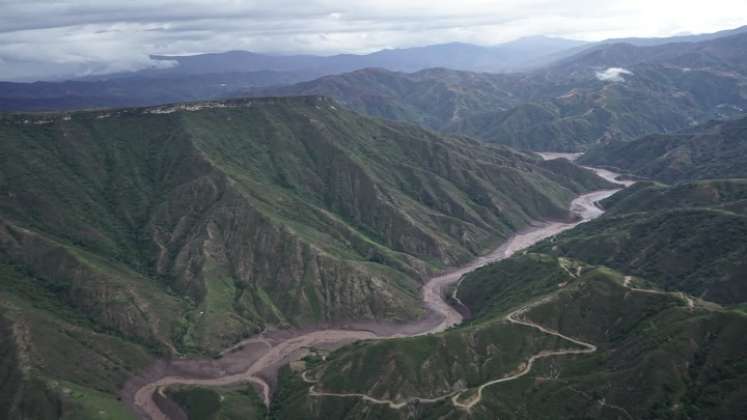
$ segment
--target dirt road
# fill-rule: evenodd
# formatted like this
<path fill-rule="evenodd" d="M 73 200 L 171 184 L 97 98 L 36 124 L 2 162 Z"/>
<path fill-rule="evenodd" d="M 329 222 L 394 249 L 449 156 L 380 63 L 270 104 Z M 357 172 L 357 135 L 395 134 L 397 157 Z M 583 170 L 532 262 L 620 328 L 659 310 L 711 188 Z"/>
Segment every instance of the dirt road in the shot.
<path fill-rule="evenodd" d="M 390 325 L 379 327 L 370 323 L 343 328 L 322 329 L 296 333 L 286 337 L 253 337 L 242 344 L 255 345 L 249 353 L 241 343 L 223 352 L 218 361 L 192 360 L 179 360 L 179 374 L 171 374 L 162 372 L 145 375 L 148 379 L 133 382 L 132 396 L 124 396 L 142 418 L 157 420 L 169 419 L 153 400 L 154 394 L 169 386 L 178 385 L 223 386 L 245 383 L 255 384 L 261 391 L 264 402 L 269 405 L 271 387 L 267 379 L 280 366 L 302 357 L 305 348 L 322 346 L 337 347 L 359 340 L 370 339 L 389 339 L 437 333 L 462 322 L 462 315 L 447 303 L 444 295 L 446 289 L 460 280 L 463 275 L 485 265 L 504 259 L 546 238 L 572 228 L 584 222 L 600 216 L 603 212 L 595 203 L 614 194 L 619 189 L 594 192 L 580 196 L 571 203 L 571 211 L 580 217 L 580 221 L 572 223 L 551 222 L 541 224 L 517 234 L 492 253 L 478 258 L 461 268 L 433 278 L 424 285 L 422 293 L 424 305 L 431 311 L 430 322 L 421 321 L 394 327 Z M 533 356 L 529 361 L 524 373 L 519 372 L 517 377 L 524 375 L 530 370 L 534 360 L 556 354 L 544 353 Z M 376 403 L 401 404 L 350 393 L 347 397 L 359 397 Z M 606 179 L 614 179 L 615 174 L 591 168 Z M 250 360 L 242 359 L 244 353 Z M 421 402 L 429 402 L 429 399 L 423 398 Z M 241 366 L 241 370 L 236 372 L 237 366 Z M 508 379 L 498 379 L 496 383 Z"/>

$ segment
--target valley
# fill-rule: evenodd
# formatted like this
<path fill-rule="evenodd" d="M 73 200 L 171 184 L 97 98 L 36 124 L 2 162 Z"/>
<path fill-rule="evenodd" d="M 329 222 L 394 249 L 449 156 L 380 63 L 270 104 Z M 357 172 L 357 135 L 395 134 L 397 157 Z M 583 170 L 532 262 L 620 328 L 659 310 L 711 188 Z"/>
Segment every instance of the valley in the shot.
<path fill-rule="evenodd" d="M 0 24 L 0 182 L 0 420 L 744 420 L 747 403 L 747 26 L 735 27 L 747 6 L 679 4 L 674 8 L 629 4 L 614 6 L 550 1 L 537 5 L 486 2 L 364 5 L 342 2 L 190 1 L 174 9 L 170 4 L 61 2 L 11 2 Z"/>
<path fill-rule="evenodd" d="M 625 419 L 647 417 L 648 403 L 637 407 L 626 395 L 630 388 L 609 387 L 610 397 L 595 399 L 587 382 L 601 386 L 585 369 L 613 358 L 603 369 L 627 383 L 643 373 L 637 363 L 642 363 L 655 374 L 668 367 L 654 368 L 648 362 L 660 359 L 656 352 L 678 352 L 677 347 L 655 350 L 644 337 L 636 338 L 643 319 L 649 319 L 653 329 L 664 328 L 665 338 L 687 333 L 677 324 L 708 322 L 711 328 L 728 328 L 714 337 L 725 358 L 713 369 L 724 369 L 739 360 L 739 352 L 732 342 L 747 323 L 742 314 L 680 286 L 673 287 L 651 282 L 656 278 L 648 272 L 640 273 L 621 263 L 604 262 L 617 269 L 640 274 L 643 278 L 620 274 L 603 266 L 590 266 L 584 261 L 598 261 L 563 249 L 583 250 L 584 246 L 568 245 L 566 237 L 584 237 L 584 231 L 615 222 L 616 215 L 600 217 L 603 212 L 592 203 L 601 202 L 606 210 L 616 214 L 618 202 L 633 203 L 641 200 L 617 198 L 606 192 L 586 195 L 573 202 L 591 220 L 574 229 L 564 229 L 543 242 L 528 235 L 514 248 L 509 241 L 505 253 L 519 255 L 477 268 L 466 275 L 452 292 L 451 302 L 470 309 L 471 317 L 467 323 L 436 335 L 389 341 L 371 340 L 341 348 L 310 368 L 280 372 L 281 401 L 274 403 L 279 416 L 294 416 L 307 409 L 317 419 L 345 411 L 345 417 L 432 418 L 490 418 L 499 412 L 511 419 L 540 414 L 554 419 L 546 401 L 548 391 L 568 398 L 551 404 L 570 404 L 591 416 Z M 731 419 L 739 411 L 739 390 L 727 394 L 722 415 Z M 589 238 L 590 250 L 597 246 L 601 255 L 609 253 L 605 238 Z M 646 188 L 646 183 L 625 182 L 629 189 L 619 195 L 638 195 L 637 189 Z M 628 357 L 629 352 L 643 352 L 652 356 L 632 357 L 635 362 L 616 359 Z M 688 410 L 702 410 L 703 404 L 696 399 Z M 599 175 L 617 179 L 617 174 L 597 169 Z M 656 381 L 641 386 L 655 393 Z M 547 158 L 574 158 L 578 156 L 549 154 Z M 635 241 L 619 250 L 636 249 Z M 723 200 L 740 200 L 738 194 Z M 624 351 L 618 346 L 634 346 Z M 525 414 L 514 414 L 519 407 Z M 525 329 L 516 331 L 511 324 Z M 385 366 L 379 370 L 370 366 Z M 347 380 L 348 375 L 359 379 Z"/>
<path fill-rule="evenodd" d="M 540 241 L 593 219 L 602 214 L 597 206 L 598 202 L 620 190 L 610 189 L 582 195 L 571 202 L 571 211 L 580 220 L 570 223 L 552 223 L 540 222 L 538 226 L 516 234 L 496 250 L 460 268 L 432 278 L 425 283 L 422 290 L 422 300 L 429 313 L 424 321 L 401 325 L 378 325 L 371 323 L 359 326 L 351 325 L 344 329 L 324 329 L 295 334 L 276 340 L 256 350 L 256 354 L 247 355 L 253 362 L 242 372 L 211 378 L 204 377 L 214 375 L 216 371 L 235 371 L 230 359 L 242 351 L 240 347 L 250 342 L 240 343 L 239 348 L 223 356 L 227 361 L 223 364 L 221 359 L 210 363 L 216 365 L 211 372 L 205 369 L 206 361 L 178 360 L 180 376 L 167 376 L 140 386 L 131 398 L 136 410 L 151 419 L 160 420 L 168 418 L 154 402 L 154 394 L 166 387 L 175 385 L 210 386 L 222 386 L 249 382 L 259 385 L 264 401 L 269 407 L 271 395 L 271 385 L 264 378 L 270 377 L 270 382 L 276 381 L 272 376 L 278 368 L 302 357 L 304 348 L 321 347 L 331 349 L 360 340 L 394 339 L 440 333 L 462 322 L 462 316 L 446 299 L 446 291 L 466 274 L 486 265 L 506 258 Z M 317 391 L 311 386 L 309 393 L 316 397 L 358 397 L 376 404 L 386 404 L 395 409 L 406 405 L 407 401 L 416 400 L 422 403 L 430 403 L 453 397 L 454 406 L 466 409 L 477 403 L 485 386 L 518 378 L 529 372 L 533 363 L 537 358 L 583 353 L 595 350 L 594 346 L 587 344 L 527 321 L 516 319 L 532 305 L 515 310 L 505 318 L 510 322 L 538 329 L 544 333 L 557 336 L 587 348 L 583 350 L 568 350 L 539 353 L 531 357 L 523 370 L 513 376 L 489 382 L 478 388 L 478 397 L 465 403 L 459 402 L 460 392 L 454 392 L 434 398 L 407 397 L 404 402 L 381 400 L 362 394 L 329 393 Z M 616 175 L 608 171 L 603 171 L 604 175 L 614 181 Z M 194 377 L 189 377 L 189 370 L 194 370 Z"/>
<path fill-rule="evenodd" d="M 71 416 L 97 409 L 104 401 L 110 411 L 127 412 L 119 393 L 134 396 L 143 372 L 147 383 L 196 367 L 179 359 L 197 359 L 198 380 L 248 373 L 251 378 L 279 367 L 296 347 L 285 344 L 264 355 L 268 343 L 278 344 L 295 331 L 356 329 L 381 335 L 412 334 L 444 329 L 462 319 L 440 300 L 440 288 L 456 280 L 461 272 L 449 274 L 425 289 L 430 307 L 422 305 L 421 285 L 447 267 L 463 265 L 541 220 L 552 220 L 557 230 L 575 218 L 568 209 L 575 196 L 614 185 L 566 161 L 545 161 L 534 155 L 462 138 L 442 136 L 416 127 L 372 119 L 346 110 L 325 97 L 304 97 L 231 100 L 163 107 L 49 114 L 4 114 L 0 120 L 3 172 L 0 199 L 1 316 L 13 367 L 24 371 L 7 384 L 9 396 L 29 386 L 37 391 L 21 395 L 42 399 L 33 405 Z M 337 343 L 339 337 L 322 332 L 308 338 L 319 345 Z M 4 410 L 26 410 L 29 405 L 13 397 Z M 275 330 L 261 342 L 252 338 L 266 329 Z M 231 394 L 232 399 L 246 399 L 246 394 Z M 260 388 L 270 379 L 254 380 Z M 72 368 L 85 362 L 89 369 Z"/>
<path fill-rule="evenodd" d="M 11 337 L 30 337 L 41 346 L 24 348 L 20 340 L 11 346 L 32 376 L 18 376 L 17 383 L 45 391 L 62 379 L 94 386 L 78 388 L 87 406 L 59 396 L 64 412 L 73 413 L 100 407 L 93 394 L 120 412 L 134 412 L 140 418 L 179 420 L 209 409 L 214 415 L 295 418 L 309 411 L 312 418 L 420 418 L 507 415 L 509 401 L 495 397 L 507 389 L 517 393 L 530 379 L 578 396 L 568 400 L 589 413 L 612 412 L 624 419 L 644 416 L 620 395 L 593 399 L 584 364 L 631 352 L 652 352 L 625 324 L 608 324 L 603 335 L 594 324 L 614 315 L 636 326 L 652 315 L 660 327 L 682 335 L 680 323 L 708 322 L 714 327 L 740 330 L 745 292 L 741 281 L 745 191 L 741 179 L 705 180 L 669 185 L 643 180 L 640 173 L 621 178 L 613 165 L 598 168 L 573 164 L 596 164 L 595 153 L 544 152 L 537 155 L 359 115 L 326 98 L 313 96 L 220 101 L 115 111 L 6 115 L 2 121 L 5 151 L 17 159 L 7 160 L 5 192 L 0 202 L 3 230 L 0 239 L 1 261 L 12 276 L 0 300 Z M 86 350 L 101 374 L 116 365 L 113 376 L 80 377 L 53 364 L 56 346 L 39 341 L 49 330 L 75 339 L 63 346 L 78 350 L 82 343 L 116 340 L 123 353 L 95 347 Z M 72 137 L 76 153 L 103 157 L 104 169 L 62 162 Z M 739 125 L 716 126 L 708 133 L 739 152 Z M 121 170 L 147 152 L 158 158 L 143 161 L 120 178 Z M 590 294 L 615 301 L 607 306 L 579 302 Z M 116 205 L 131 199 L 158 202 L 156 207 Z M 114 127 L 136 142 L 99 134 Z M 57 192 L 43 186 L 52 176 L 65 181 Z M 509 290 L 489 273 L 506 269 Z M 728 367 L 738 346 L 723 342 Z M 559 385 L 557 370 L 562 370 L 575 385 Z M 685 229 L 697 236 L 673 246 Z M 270 255 L 254 242 L 277 244 Z M 295 293 L 277 287 L 276 281 L 290 282 Z M 591 319 L 573 312 L 591 306 Z M 333 166 L 321 159 L 320 150 L 335 159 Z M 48 223 L 51 211 L 66 224 Z M 699 252 L 693 241 L 707 244 L 709 252 Z M 287 237 L 302 251 L 285 249 Z M 36 165 L 33 176 L 19 161 Z M 79 226 L 95 226 L 86 236 Z M 53 410 L 55 399 L 40 404 Z M 696 399 L 692 409 L 708 407 Z M 356 291 L 355 280 L 368 289 Z"/>

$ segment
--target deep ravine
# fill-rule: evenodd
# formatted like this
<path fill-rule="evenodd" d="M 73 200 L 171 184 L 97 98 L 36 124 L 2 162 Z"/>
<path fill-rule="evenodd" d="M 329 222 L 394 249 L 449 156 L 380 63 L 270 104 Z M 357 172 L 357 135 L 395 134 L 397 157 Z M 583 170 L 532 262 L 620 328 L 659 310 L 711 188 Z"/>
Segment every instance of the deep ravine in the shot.
<path fill-rule="evenodd" d="M 597 191 L 579 196 L 571 204 L 571 211 L 581 219 L 574 223 L 547 222 L 518 233 L 492 253 L 477 258 L 467 265 L 430 279 L 424 286 L 422 293 L 423 301 L 430 314 L 425 320 L 399 325 L 377 325 L 373 323 L 362 323 L 358 325 L 346 325 L 335 328 L 269 334 L 251 338 L 224 351 L 219 360 L 178 360 L 166 368 L 159 366 L 128 383 L 124 392 L 125 399 L 141 418 L 155 420 L 169 420 L 168 415 L 161 411 L 154 398 L 158 392 L 162 398 L 162 388 L 175 385 L 192 385 L 209 387 L 230 385 L 242 383 L 252 383 L 261 391 L 264 402 L 269 405 L 271 394 L 270 380 L 279 367 L 303 356 L 304 349 L 310 347 L 335 348 L 358 340 L 373 339 L 390 339 L 437 333 L 441 332 L 462 322 L 463 318 L 459 311 L 448 304 L 445 298 L 445 291 L 460 280 L 463 275 L 483 266 L 506 258 L 540 241 L 600 216 L 604 212 L 595 204 L 621 189 Z M 604 178 L 627 188 L 630 183 L 616 180 L 617 174 L 601 169 L 589 168 Z M 544 159 L 561 158 L 573 159 L 577 156 L 545 154 Z"/>

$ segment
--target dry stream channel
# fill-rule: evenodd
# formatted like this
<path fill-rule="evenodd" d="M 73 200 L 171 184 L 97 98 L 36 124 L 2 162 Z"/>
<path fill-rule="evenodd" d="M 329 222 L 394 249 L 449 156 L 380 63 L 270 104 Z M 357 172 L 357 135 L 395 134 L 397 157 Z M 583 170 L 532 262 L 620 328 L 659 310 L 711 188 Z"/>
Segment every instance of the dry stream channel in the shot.
<path fill-rule="evenodd" d="M 428 280 L 422 290 L 423 301 L 430 314 L 426 319 L 406 324 L 365 323 L 349 324 L 322 329 L 266 333 L 243 341 L 224 351 L 218 360 L 200 360 L 181 359 L 156 365 L 139 377 L 129 382 L 124 390 L 125 398 L 141 418 L 156 420 L 171 419 L 156 402 L 156 397 L 164 402 L 163 389 L 176 385 L 189 385 L 212 387 L 251 383 L 259 389 L 266 405 L 270 403 L 271 387 L 279 367 L 305 356 L 308 348 L 336 348 L 359 340 L 376 339 L 391 339 L 438 333 L 462 322 L 463 315 L 446 301 L 445 292 L 451 286 L 458 283 L 462 276 L 478 268 L 506 258 L 540 241 L 600 216 L 604 212 L 595 204 L 620 190 L 618 189 L 597 191 L 579 196 L 571 204 L 571 211 L 580 221 L 570 223 L 554 222 L 541 223 L 516 234 L 494 252 L 476 259 L 464 266 Z M 518 374 L 487 383 L 480 387 L 478 396 L 466 402 L 459 401 L 459 392 L 434 399 L 415 399 L 432 402 L 450 397 L 457 408 L 469 409 L 478 402 L 484 387 L 493 383 L 504 382 L 528 373 L 535 359 L 556 354 L 536 355 Z M 312 384 L 309 394 L 319 397 L 354 397 L 399 408 L 406 403 L 380 400 L 361 394 L 340 394 L 317 392 Z M 601 177 L 625 187 L 629 186 L 631 182 L 617 180 L 617 174 L 602 169 L 588 168 Z M 593 352 L 595 347 L 548 330 L 547 333 L 561 336 L 586 348 L 570 353 Z M 578 154 L 543 153 L 544 159 L 564 158 L 574 160 Z M 539 328 L 517 318 L 527 307 L 506 317 L 508 321 Z"/>

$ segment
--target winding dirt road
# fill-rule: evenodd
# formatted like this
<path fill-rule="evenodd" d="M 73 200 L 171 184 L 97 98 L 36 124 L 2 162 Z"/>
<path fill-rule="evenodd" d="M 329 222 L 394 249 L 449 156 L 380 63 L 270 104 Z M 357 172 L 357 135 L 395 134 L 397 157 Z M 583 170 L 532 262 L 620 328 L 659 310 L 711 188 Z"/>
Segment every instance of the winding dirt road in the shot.
<path fill-rule="evenodd" d="M 468 390 L 458 390 L 433 398 L 411 397 L 398 401 L 383 399 L 378 399 L 365 394 L 355 393 L 337 393 L 316 391 L 314 384 L 309 389 L 309 395 L 316 397 L 329 397 L 358 398 L 376 404 L 384 404 L 393 409 L 400 409 L 415 401 L 422 403 L 434 403 L 450 398 L 451 403 L 458 408 L 469 411 L 482 400 L 483 390 L 490 386 L 515 380 L 520 378 L 530 373 L 536 361 L 544 358 L 569 355 L 594 353 L 598 349 L 595 345 L 563 334 L 557 331 L 545 327 L 521 317 L 534 307 L 550 302 L 557 295 L 549 295 L 536 300 L 509 313 L 504 319 L 508 322 L 536 329 L 546 334 L 555 336 L 579 346 L 579 348 L 552 350 L 543 350 L 533 355 L 524 363 L 520 365 L 519 370 L 515 373 L 486 382 L 476 388 L 476 394 L 463 403 L 460 398 Z M 694 300 L 682 292 L 668 292 L 652 289 L 644 289 L 631 286 L 632 276 L 625 276 L 623 286 L 634 292 L 665 295 L 684 300 L 690 310 L 694 308 Z M 306 370 L 302 376 L 303 380 L 313 384 L 317 381 L 308 378 Z M 616 406 L 610 406 L 622 411 L 629 416 L 626 410 Z"/>
<path fill-rule="evenodd" d="M 269 405 L 271 387 L 266 378 L 279 367 L 303 356 L 305 349 L 311 347 L 338 347 L 358 340 L 373 339 L 388 339 L 438 333 L 462 322 L 463 316 L 446 302 L 444 295 L 446 289 L 460 280 L 463 275 L 483 266 L 506 258 L 542 240 L 600 216 L 604 212 L 595 204 L 620 190 L 614 189 L 594 192 L 580 196 L 571 203 L 571 211 L 581 219 L 577 222 L 570 223 L 552 222 L 542 224 L 515 235 L 502 246 L 488 255 L 480 257 L 463 267 L 431 279 L 424 285 L 422 293 L 424 304 L 431 313 L 430 321 L 378 328 L 371 323 L 296 333 L 288 337 L 267 337 L 260 335 L 233 346 L 221 353 L 222 357 L 218 361 L 191 360 L 179 360 L 183 371 L 178 374 L 153 373 L 145 380 L 135 381 L 131 395 L 125 397 L 141 418 L 156 420 L 169 420 L 154 401 L 154 395 L 170 385 L 196 385 L 208 387 L 252 383 L 260 389 L 265 404 Z M 456 406 L 469 408 L 478 402 L 483 388 L 496 383 L 508 381 L 525 375 L 530 371 L 535 360 L 556 355 L 592 351 L 593 346 L 525 321 L 516 319 L 509 314 L 508 321 L 533 327 L 575 343 L 586 348 L 543 352 L 531 357 L 523 370 L 509 377 L 498 379 L 482 385 L 478 390 L 477 400 L 461 403 L 456 400 L 460 391 L 433 399 L 413 397 L 421 402 L 433 402 L 452 397 Z M 315 390 L 313 385 L 309 391 L 318 396 L 358 397 L 377 404 L 389 404 L 392 408 L 404 406 L 402 402 L 387 401 L 360 394 L 326 394 Z M 251 354 L 251 361 L 240 363 L 243 349 L 248 346 L 257 344 Z M 621 182 L 614 181 L 615 174 L 608 171 L 590 168 L 603 177 L 624 186 Z M 201 372 L 191 366 L 209 366 Z M 236 371 L 235 365 L 242 365 L 242 370 Z"/>
<path fill-rule="evenodd" d="M 488 387 L 497 384 L 514 380 L 524 376 L 531 372 L 535 361 L 543 358 L 576 354 L 584 354 L 596 352 L 597 348 L 595 345 L 564 335 L 557 331 L 547 328 L 528 320 L 520 317 L 534 307 L 550 301 L 552 297 L 545 297 L 512 312 L 505 317 L 508 322 L 536 329 L 546 334 L 558 337 L 577 345 L 582 348 L 553 350 L 544 350 L 531 356 L 523 366 L 517 373 L 486 382 L 478 387 L 476 395 L 466 402 L 460 402 L 459 399 L 460 394 L 454 395 L 451 400 L 455 407 L 467 410 L 469 410 L 481 401 L 483 390 Z"/>
<path fill-rule="evenodd" d="M 536 329 L 546 334 L 558 337 L 577 345 L 582 348 L 551 350 L 544 350 L 531 356 L 526 363 L 522 364 L 519 370 L 515 373 L 486 382 L 477 387 L 475 395 L 465 402 L 460 402 L 460 396 L 467 390 L 456 390 L 434 398 L 416 397 L 409 397 L 400 401 L 396 401 L 385 399 L 380 399 L 359 393 L 338 393 L 317 391 L 314 384 L 309 389 L 309 395 L 316 397 L 327 397 L 358 398 L 376 404 L 388 405 L 391 409 L 400 409 L 412 402 L 425 403 L 434 403 L 449 399 L 455 407 L 469 411 L 481 401 L 484 388 L 497 384 L 512 381 L 524 376 L 531 372 L 535 361 L 544 358 L 556 356 L 593 353 L 598 349 L 595 345 L 565 335 L 520 317 L 532 308 L 549 301 L 552 297 L 544 297 L 509 313 L 505 318 L 508 322 Z M 301 377 L 308 383 L 315 384 L 314 380 L 308 378 L 305 371 Z"/>
<path fill-rule="evenodd" d="M 695 306 L 695 300 L 686 294 L 682 292 L 670 292 L 653 289 L 646 289 L 630 286 L 630 284 L 633 278 L 632 276 L 625 276 L 623 281 L 623 285 L 630 290 L 636 292 L 652 294 L 667 295 L 673 296 L 685 302 L 689 310 L 694 310 Z"/>

